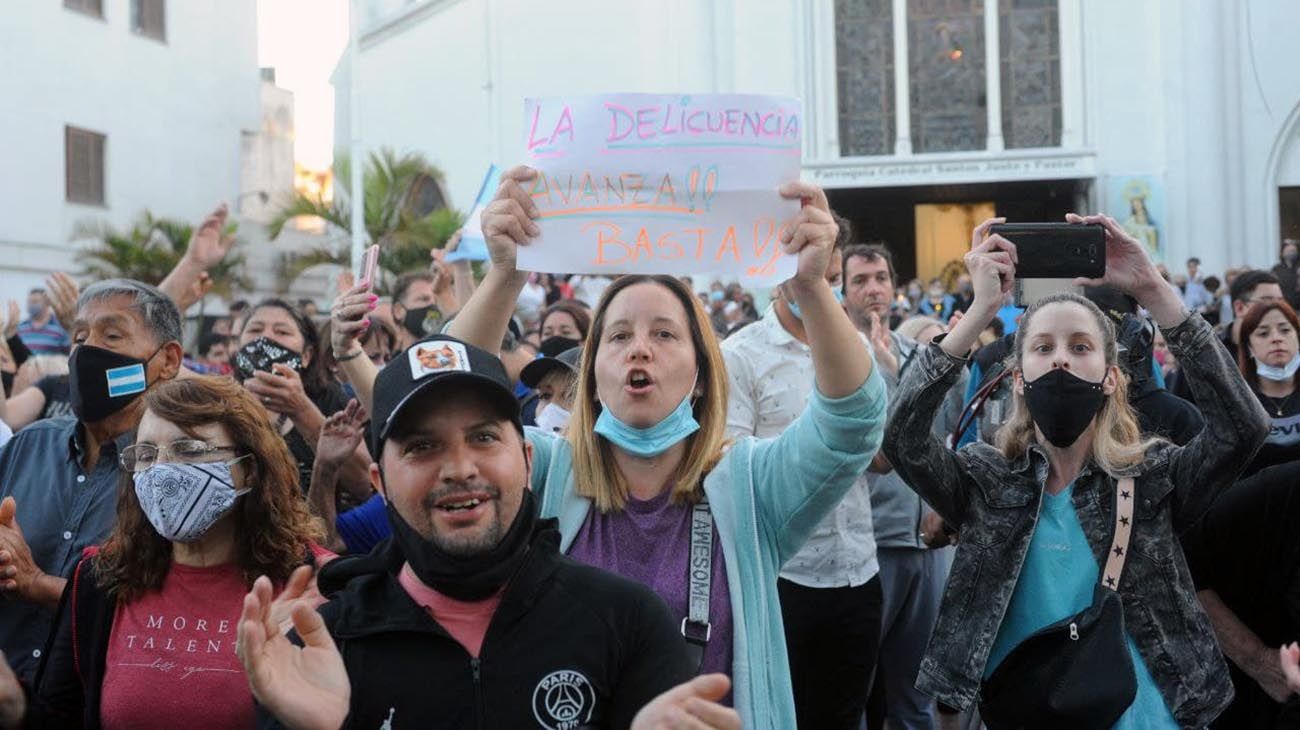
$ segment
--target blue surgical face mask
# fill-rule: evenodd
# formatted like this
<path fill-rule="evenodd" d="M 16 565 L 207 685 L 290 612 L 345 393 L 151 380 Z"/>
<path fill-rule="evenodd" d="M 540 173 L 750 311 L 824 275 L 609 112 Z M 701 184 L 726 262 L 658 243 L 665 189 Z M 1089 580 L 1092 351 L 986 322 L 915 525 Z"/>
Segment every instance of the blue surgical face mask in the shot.
<path fill-rule="evenodd" d="M 1291 380 L 1300 368 L 1300 352 L 1285 365 L 1280 367 L 1270 365 L 1256 358 L 1255 358 L 1257 373 L 1260 377 L 1277 382 L 1285 382 Z"/>
<path fill-rule="evenodd" d="M 786 300 L 792 314 L 802 322 L 802 315 L 800 307 L 794 299 L 791 297 Z M 833 287 L 832 290 L 837 301 L 842 304 L 844 299 L 842 288 L 837 287 Z"/>
<path fill-rule="evenodd" d="M 694 416 L 691 402 L 695 384 L 676 409 L 658 423 L 647 428 L 636 428 L 623 422 L 613 415 L 611 410 L 602 403 L 602 410 L 593 431 L 624 451 L 642 458 L 654 458 L 697 431 L 700 427 Z"/>
<path fill-rule="evenodd" d="M 709 295 L 710 301 L 715 302 L 722 301 L 724 298 L 724 292 L 720 290 L 712 290 Z"/>

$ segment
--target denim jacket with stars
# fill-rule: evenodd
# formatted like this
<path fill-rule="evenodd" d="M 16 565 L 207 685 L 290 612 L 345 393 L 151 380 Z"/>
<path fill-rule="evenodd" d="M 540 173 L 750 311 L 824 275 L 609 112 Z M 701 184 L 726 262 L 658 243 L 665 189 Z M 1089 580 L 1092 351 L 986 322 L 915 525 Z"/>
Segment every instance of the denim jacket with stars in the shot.
<path fill-rule="evenodd" d="M 1268 435 L 1268 419 L 1209 324 L 1196 315 L 1164 333 L 1186 374 L 1207 423 L 1203 431 L 1183 448 L 1161 441 L 1149 450 L 1142 464 L 1112 476 L 1089 462 L 1076 479 L 1071 500 L 1099 565 L 1104 565 L 1113 530 L 1116 477 L 1134 476 L 1135 521 L 1127 563 L 1119 587 L 1126 625 L 1171 712 L 1182 727 L 1203 728 L 1222 711 L 1234 696 L 1227 668 L 1199 602 L 1177 535 L 1201 518 L 1218 494 L 1232 483 Z M 1045 452 L 1035 444 L 1022 456 L 1011 461 L 993 447 L 978 442 L 953 453 L 931 435 L 930 425 L 965 361 L 949 356 L 936 344 L 919 350 L 895 395 L 882 449 L 904 480 L 962 535 L 934 631 L 916 685 L 949 705 L 966 708 L 976 700 L 988 657 L 1014 590 L 1035 529 L 1048 472 Z"/>

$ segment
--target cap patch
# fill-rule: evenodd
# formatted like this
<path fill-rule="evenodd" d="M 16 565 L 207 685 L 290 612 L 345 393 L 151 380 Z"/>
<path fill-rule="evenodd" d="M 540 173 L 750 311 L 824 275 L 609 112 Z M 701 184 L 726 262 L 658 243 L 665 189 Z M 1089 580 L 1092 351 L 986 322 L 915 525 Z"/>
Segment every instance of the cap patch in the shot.
<path fill-rule="evenodd" d="M 413 381 L 429 375 L 449 371 L 458 371 L 471 372 L 468 355 L 462 343 L 449 341 L 437 341 L 417 344 L 411 347 L 407 353 Z"/>

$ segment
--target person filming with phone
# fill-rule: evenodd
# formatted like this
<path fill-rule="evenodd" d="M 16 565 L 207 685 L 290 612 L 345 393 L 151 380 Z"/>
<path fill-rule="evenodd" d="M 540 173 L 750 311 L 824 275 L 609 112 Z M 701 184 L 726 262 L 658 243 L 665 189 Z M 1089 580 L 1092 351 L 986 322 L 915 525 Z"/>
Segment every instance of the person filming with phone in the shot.
<path fill-rule="evenodd" d="M 1068 292 L 1043 297 L 1024 313 L 1012 352 L 1015 402 L 1011 420 L 999 431 L 997 447 L 978 442 L 953 453 L 931 435 L 931 424 L 979 332 L 986 327 L 1017 278 L 1018 248 L 1004 236 L 989 233 L 997 218 L 977 226 L 966 261 L 976 292 L 971 309 L 946 337 L 919 350 L 900 384 L 884 439 L 883 452 L 905 480 L 962 535 L 941 611 L 917 685 L 943 702 L 965 709 L 978 699 L 983 719 L 992 730 L 1007 727 L 1205 727 L 1233 697 L 1229 674 L 1197 595 L 1176 535 L 1204 515 L 1216 496 L 1233 482 L 1269 433 L 1266 415 L 1207 321 L 1187 311 L 1176 293 L 1163 282 L 1142 245 L 1110 217 L 1068 215 L 1069 224 L 1099 226 L 1104 234 L 1104 277 L 1075 279 L 1075 285 L 1109 285 L 1135 298 L 1151 314 L 1185 368 L 1207 427 L 1184 447 L 1142 436 L 1127 398 L 1127 379 L 1119 362 L 1114 329 L 1094 303 Z"/>

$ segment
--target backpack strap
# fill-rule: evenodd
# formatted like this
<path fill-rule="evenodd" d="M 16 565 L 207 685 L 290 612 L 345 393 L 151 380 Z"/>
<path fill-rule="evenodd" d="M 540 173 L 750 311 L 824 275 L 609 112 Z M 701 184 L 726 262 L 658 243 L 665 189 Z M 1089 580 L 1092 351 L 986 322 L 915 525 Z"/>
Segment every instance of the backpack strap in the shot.
<path fill-rule="evenodd" d="M 1117 480 L 1116 488 L 1116 500 L 1114 536 L 1103 573 L 1103 585 L 1117 592 L 1128 553 L 1134 512 L 1135 490 L 1135 482 L 1133 478 L 1127 477 Z"/>

